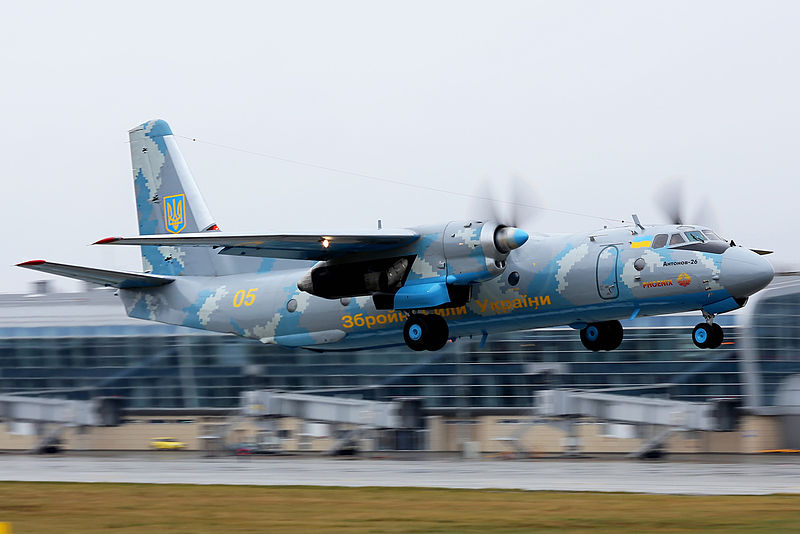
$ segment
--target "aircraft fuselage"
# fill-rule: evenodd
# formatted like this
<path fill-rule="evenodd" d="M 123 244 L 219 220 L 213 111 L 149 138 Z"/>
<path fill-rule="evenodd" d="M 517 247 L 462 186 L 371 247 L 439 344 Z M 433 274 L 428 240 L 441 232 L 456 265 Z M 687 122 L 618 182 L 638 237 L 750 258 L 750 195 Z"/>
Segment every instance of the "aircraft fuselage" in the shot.
<path fill-rule="evenodd" d="M 767 284 L 772 277 L 772 269 L 764 259 L 749 250 L 720 241 L 693 248 L 690 243 L 653 248 L 653 236 L 682 234 L 696 227 L 671 225 L 660 227 L 604 229 L 592 234 L 551 235 L 532 234 L 528 242 L 508 257 L 503 273 L 485 281 L 471 283 L 471 295 L 466 304 L 419 311 L 438 314 L 447 320 L 450 338 L 570 324 L 578 329 L 597 322 L 702 309 L 713 315 L 740 307 L 748 296 Z M 128 313 L 133 317 L 233 334 L 279 345 L 333 350 L 402 344 L 405 312 L 377 309 L 371 296 L 336 299 L 321 298 L 298 289 L 297 283 L 313 264 L 297 261 L 297 268 L 221 276 L 179 276 L 173 284 L 157 288 L 120 290 Z M 448 266 L 437 260 L 447 225 L 439 225 L 438 236 L 434 226 L 416 229 L 425 238 L 408 246 L 406 252 L 415 257 L 411 270 L 431 278 L 438 269 L 445 278 Z"/>

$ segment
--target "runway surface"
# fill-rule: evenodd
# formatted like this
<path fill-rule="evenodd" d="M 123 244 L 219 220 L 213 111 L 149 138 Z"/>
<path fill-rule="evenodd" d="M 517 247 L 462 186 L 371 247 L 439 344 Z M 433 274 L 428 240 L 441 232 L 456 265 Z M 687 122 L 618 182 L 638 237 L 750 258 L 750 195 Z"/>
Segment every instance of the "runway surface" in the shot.
<path fill-rule="evenodd" d="M 248 457 L 201 458 L 173 453 L 106 457 L 0 455 L 0 481 L 45 481 L 278 485 L 422 487 L 621 492 L 713 495 L 742 494 L 800 493 L 800 458 L 763 458 L 734 463 L 658 462 L 576 460 L 402 460 L 293 457 Z"/>

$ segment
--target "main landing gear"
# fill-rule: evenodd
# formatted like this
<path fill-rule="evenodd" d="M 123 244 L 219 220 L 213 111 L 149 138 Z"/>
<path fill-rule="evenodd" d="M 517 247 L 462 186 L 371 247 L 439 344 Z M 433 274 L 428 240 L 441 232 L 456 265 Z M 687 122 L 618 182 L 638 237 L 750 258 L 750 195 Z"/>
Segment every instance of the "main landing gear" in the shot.
<path fill-rule="evenodd" d="M 713 322 L 713 315 L 704 313 L 704 317 L 706 318 L 706 322 L 697 324 L 694 328 L 692 334 L 692 340 L 697 347 L 703 349 L 720 347 L 724 339 L 724 334 L 722 328 L 717 324 Z"/>
<path fill-rule="evenodd" d="M 589 324 L 580 331 L 580 338 L 584 346 L 588 349 L 594 351 L 605 350 L 609 351 L 615 349 L 620 345 L 623 338 L 623 327 L 619 321 L 614 320 Z"/>
<path fill-rule="evenodd" d="M 445 346 L 449 336 L 449 329 L 446 320 L 440 316 L 435 314 L 425 315 L 413 313 L 407 318 L 404 328 L 404 339 L 407 345 L 412 349 L 416 351 L 421 351 L 425 350 L 436 351 Z"/>

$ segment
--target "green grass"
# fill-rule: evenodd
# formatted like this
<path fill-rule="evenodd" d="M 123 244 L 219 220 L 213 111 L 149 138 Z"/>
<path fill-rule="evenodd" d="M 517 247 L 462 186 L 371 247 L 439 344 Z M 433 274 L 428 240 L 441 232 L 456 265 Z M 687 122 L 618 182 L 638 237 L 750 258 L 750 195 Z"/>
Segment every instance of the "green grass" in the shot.
<path fill-rule="evenodd" d="M 285 532 L 382 533 L 406 532 L 443 533 L 587 532 L 594 533 L 690 532 L 717 533 L 760 532 L 771 533 L 800 532 L 800 496 L 788 495 L 756 496 L 690 496 L 596 493 L 536 492 L 505 490 L 461 490 L 410 488 L 369 488 L 190 485 L 50 483 L 0 482 L 0 521 L 12 522 L 14 534 L 163 532 L 168 534 Z"/>

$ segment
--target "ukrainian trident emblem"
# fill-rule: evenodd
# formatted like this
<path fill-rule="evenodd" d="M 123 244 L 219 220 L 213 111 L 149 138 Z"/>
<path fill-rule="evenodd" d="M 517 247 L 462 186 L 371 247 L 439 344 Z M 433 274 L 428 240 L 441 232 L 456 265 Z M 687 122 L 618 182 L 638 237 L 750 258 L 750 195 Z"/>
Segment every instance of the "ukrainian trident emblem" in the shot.
<path fill-rule="evenodd" d="M 171 233 L 180 233 L 185 227 L 186 222 L 185 217 L 185 194 L 178 194 L 180 195 L 167 196 L 163 198 L 164 212 L 165 219 L 164 220 L 166 230 Z"/>

